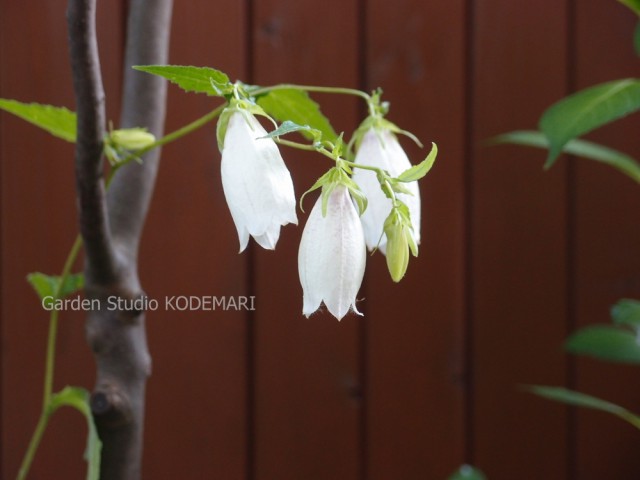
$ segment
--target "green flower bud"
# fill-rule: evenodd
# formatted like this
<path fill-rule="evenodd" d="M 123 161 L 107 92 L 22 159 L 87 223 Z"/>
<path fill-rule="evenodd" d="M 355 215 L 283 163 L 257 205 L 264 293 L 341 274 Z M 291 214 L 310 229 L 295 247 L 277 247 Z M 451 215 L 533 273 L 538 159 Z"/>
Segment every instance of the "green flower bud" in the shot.
<path fill-rule="evenodd" d="M 411 231 L 411 224 L 405 220 L 405 218 L 394 209 L 387 218 L 384 225 L 384 232 L 387 238 L 386 251 L 386 260 L 388 269 L 393 281 L 398 282 L 402 279 L 406 272 L 409 260 L 409 250 L 415 257 L 419 252 Z"/>
<path fill-rule="evenodd" d="M 130 129 L 125 129 L 115 130 L 110 133 L 110 139 L 114 146 L 122 148 L 126 150 L 138 150 L 149 146 L 155 142 L 155 136 L 147 131 L 146 129 L 140 128 L 132 128 Z"/>

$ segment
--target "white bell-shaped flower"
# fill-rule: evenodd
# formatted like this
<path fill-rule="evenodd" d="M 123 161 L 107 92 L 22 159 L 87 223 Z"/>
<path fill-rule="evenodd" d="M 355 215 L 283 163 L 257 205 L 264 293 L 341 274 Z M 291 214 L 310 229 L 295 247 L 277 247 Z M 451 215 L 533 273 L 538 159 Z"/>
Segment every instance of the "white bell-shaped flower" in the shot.
<path fill-rule="evenodd" d="M 364 230 L 367 247 L 371 250 L 378 247 L 382 253 L 386 253 L 387 239 L 384 233 L 384 224 L 392 208 L 391 200 L 383 193 L 376 175 L 373 171 L 355 168 L 353 178 L 368 199 L 368 206 L 361 218 Z M 377 129 L 372 127 L 364 135 L 356 155 L 355 163 L 377 167 L 387 171 L 392 177 L 396 177 L 412 166 L 406 154 L 400 145 L 395 135 L 389 130 L 382 128 Z M 397 193 L 397 198 L 408 206 L 413 228 L 411 232 L 416 245 L 420 244 L 420 229 L 421 215 L 420 194 L 417 181 L 403 184 L 412 194 Z"/>
<path fill-rule="evenodd" d="M 303 313 L 307 317 L 317 310 L 323 301 L 331 314 L 340 320 L 352 309 L 355 313 L 360 314 L 355 305 L 356 297 L 363 279 L 366 261 L 366 249 L 362 226 L 357 212 L 347 188 L 343 185 L 337 185 L 329 194 L 326 207 L 326 216 L 322 215 L 322 196 L 318 199 L 309 216 L 302 236 L 298 258 L 299 275 L 303 290 Z"/>
<path fill-rule="evenodd" d="M 291 176 L 284 163 L 277 146 L 272 138 L 261 138 L 268 134 L 251 113 L 236 111 L 230 115 L 222 149 L 221 174 L 225 197 L 238 233 L 241 252 L 247 247 L 250 234 L 264 249 L 274 249 L 279 238 L 280 228 L 288 223 L 297 224 L 296 203 Z"/>

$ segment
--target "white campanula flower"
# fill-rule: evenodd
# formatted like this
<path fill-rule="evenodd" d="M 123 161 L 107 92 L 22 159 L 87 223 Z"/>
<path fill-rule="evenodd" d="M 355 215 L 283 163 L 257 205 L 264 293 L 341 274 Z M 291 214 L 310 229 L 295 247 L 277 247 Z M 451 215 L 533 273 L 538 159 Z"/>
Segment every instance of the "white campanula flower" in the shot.
<path fill-rule="evenodd" d="M 364 134 L 355 159 L 355 163 L 377 167 L 387 171 L 392 177 L 396 177 L 412 166 L 406 154 L 400 145 L 394 133 L 385 128 L 370 127 Z M 382 191 L 375 173 L 367 170 L 355 168 L 353 178 L 368 199 L 368 206 L 361 218 L 364 230 L 367 247 L 371 250 L 377 247 L 386 255 L 387 238 L 384 232 L 385 221 L 391 212 L 392 204 Z M 411 234 L 416 245 L 420 244 L 420 227 L 421 217 L 420 194 L 417 181 L 403 184 L 412 194 L 397 193 L 397 198 L 408 206 L 412 227 Z"/>
<path fill-rule="evenodd" d="M 323 301 L 331 314 L 340 320 L 352 309 L 356 313 L 360 314 L 355 305 L 356 297 L 363 279 L 366 260 L 366 250 L 363 229 L 351 196 L 346 186 L 337 184 L 330 192 L 326 204 L 326 215 L 323 217 L 322 196 L 318 199 L 309 216 L 302 236 L 298 257 L 299 275 L 303 290 L 303 313 L 307 317 L 317 310 Z"/>
<path fill-rule="evenodd" d="M 267 249 L 274 249 L 279 238 L 280 228 L 288 223 L 297 224 L 296 203 L 291 176 L 284 163 L 277 146 L 272 138 L 262 138 L 268 134 L 252 113 L 236 110 L 229 116 L 222 150 L 221 173 L 225 197 L 238 233 L 241 253 L 246 247 L 251 234 L 258 244 Z"/>

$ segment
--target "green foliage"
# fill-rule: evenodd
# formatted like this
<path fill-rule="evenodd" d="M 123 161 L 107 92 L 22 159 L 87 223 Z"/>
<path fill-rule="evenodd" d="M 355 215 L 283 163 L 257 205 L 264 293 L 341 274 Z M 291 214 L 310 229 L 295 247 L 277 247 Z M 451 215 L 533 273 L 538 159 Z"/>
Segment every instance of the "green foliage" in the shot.
<path fill-rule="evenodd" d="M 32 124 L 48 132 L 54 136 L 72 143 L 76 141 L 76 114 L 63 107 L 56 107 L 49 105 L 34 103 L 24 103 L 8 99 L 0 99 L 0 109 L 15 115 Z"/>
<path fill-rule="evenodd" d="M 297 132 L 310 135 L 313 138 L 314 142 L 318 142 L 322 136 L 322 132 L 307 125 L 299 125 L 291 121 L 287 120 L 282 123 L 277 129 L 273 131 L 268 133 L 264 138 L 271 138 L 285 135 L 290 133 Z"/>
<path fill-rule="evenodd" d="M 51 297 L 55 299 L 60 299 L 72 294 L 80 290 L 84 287 L 84 275 L 81 273 L 68 275 L 65 279 L 64 285 L 60 286 L 61 276 L 51 276 L 39 272 L 35 272 L 28 275 L 27 279 L 42 301 L 46 297 Z"/>
<path fill-rule="evenodd" d="M 469 465 L 463 465 L 447 479 L 449 480 L 486 480 L 486 476 L 479 470 Z"/>
<path fill-rule="evenodd" d="M 319 130 L 322 134 L 322 139 L 335 143 L 338 137 L 331 124 L 327 118 L 323 115 L 318 104 L 310 98 L 308 94 L 303 90 L 292 88 L 275 89 L 257 98 L 258 105 L 262 107 L 266 113 L 273 117 L 278 121 L 283 122 L 288 120 L 296 124 L 309 126 L 312 129 Z M 314 140 L 314 135 L 309 131 L 300 131 L 308 140 Z"/>
<path fill-rule="evenodd" d="M 584 407 L 609 413 L 615 415 L 631 424 L 635 427 L 640 429 L 640 417 L 624 408 L 610 402 L 588 395 L 561 387 L 539 386 L 524 387 L 529 391 L 542 397 L 563 403 L 576 406 Z"/>
<path fill-rule="evenodd" d="M 88 434 L 86 448 L 84 456 L 88 464 L 86 480 L 99 480 L 101 454 L 102 444 L 98 436 L 97 430 L 94 422 L 89 403 L 89 395 L 88 391 L 82 388 L 68 386 L 51 397 L 50 407 L 50 415 L 62 406 L 68 406 L 77 410 L 85 417 L 88 427 Z"/>
<path fill-rule="evenodd" d="M 562 151 L 565 153 L 597 161 L 615 168 L 635 181 L 640 183 L 640 163 L 624 153 L 615 150 L 605 146 L 588 141 L 577 139 L 573 139 L 564 145 Z M 549 142 L 544 134 L 538 131 L 515 131 L 499 135 L 491 139 L 489 143 L 496 144 L 513 144 L 547 149 L 549 146 Z"/>
<path fill-rule="evenodd" d="M 597 85 L 578 92 L 561 100 L 546 110 L 539 122 L 540 129 L 547 137 L 549 141 L 549 153 L 545 167 L 550 167 L 558 157 L 566 143 L 575 138 L 640 109 L 640 79 L 623 79 Z"/>
<path fill-rule="evenodd" d="M 591 356 L 608 361 L 622 363 L 640 364 L 640 347 L 635 333 L 623 328 L 606 325 L 594 325 L 580 330 L 569 337 L 565 344 L 565 348 L 571 353 Z"/>
<path fill-rule="evenodd" d="M 208 67 L 183 66 L 165 65 L 149 65 L 147 66 L 133 66 L 134 69 L 162 77 L 177 85 L 187 92 L 204 93 L 211 96 L 222 96 L 231 94 L 234 86 L 230 83 L 229 78 L 226 74 L 218 70 Z"/>
<path fill-rule="evenodd" d="M 630 327 L 636 331 L 640 330 L 640 301 L 628 299 L 622 299 L 611 308 L 611 316 L 614 324 L 621 326 L 626 326 Z"/>
<path fill-rule="evenodd" d="M 402 182 L 409 182 L 416 181 L 424 177 L 429 172 L 433 165 L 436 159 L 438 151 L 437 145 L 434 143 L 432 143 L 432 148 L 426 159 L 421 162 L 421 163 L 410 168 L 401 173 L 397 178 Z"/>
<path fill-rule="evenodd" d="M 640 16 L 640 0 L 617 0 L 624 5 L 625 5 L 633 11 L 638 15 Z"/>

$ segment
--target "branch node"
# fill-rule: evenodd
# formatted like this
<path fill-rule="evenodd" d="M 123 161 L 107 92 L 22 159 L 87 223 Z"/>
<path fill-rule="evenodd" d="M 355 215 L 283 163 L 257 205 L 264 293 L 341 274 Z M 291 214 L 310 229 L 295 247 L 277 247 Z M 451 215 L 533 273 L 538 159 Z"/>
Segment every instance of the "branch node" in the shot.
<path fill-rule="evenodd" d="M 111 385 L 103 385 L 98 387 L 92 394 L 90 400 L 91 410 L 97 422 L 102 426 L 110 428 L 115 428 L 131 422 L 132 416 L 132 412 L 130 404 L 123 392 L 115 386 Z"/>

